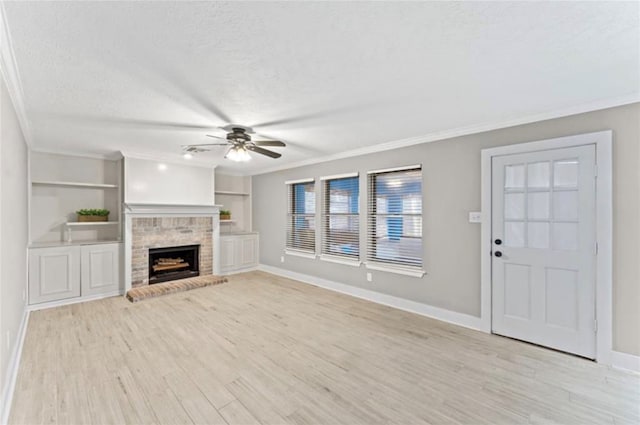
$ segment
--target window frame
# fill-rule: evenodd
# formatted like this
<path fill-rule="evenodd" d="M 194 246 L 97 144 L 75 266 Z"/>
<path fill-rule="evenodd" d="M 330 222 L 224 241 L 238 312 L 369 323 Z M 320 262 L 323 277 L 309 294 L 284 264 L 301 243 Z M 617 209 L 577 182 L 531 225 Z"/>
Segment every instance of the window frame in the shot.
<path fill-rule="evenodd" d="M 421 201 L 420 214 L 397 214 L 403 216 L 403 223 L 405 218 L 421 217 L 423 221 L 424 217 L 422 205 L 424 201 L 423 169 L 421 164 L 375 170 L 367 171 L 367 217 L 366 240 L 366 248 L 365 263 L 367 268 L 374 270 L 384 271 L 402 274 L 414 277 L 422 277 L 425 273 L 424 268 L 424 232 L 423 227 L 420 237 L 420 244 L 421 248 L 419 264 L 413 264 L 399 260 L 382 260 L 376 257 L 375 253 L 377 245 L 377 224 L 380 214 L 377 214 L 377 192 L 374 184 L 376 176 L 384 174 L 416 171 L 420 172 L 421 180 L 420 193 Z"/>
<path fill-rule="evenodd" d="M 321 231 L 320 254 L 320 259 L 331 262 L 353 266 L 360 266 L 362 257 L 361 228 L 362 222 L 361 218 L 360 175 L 358 172 L 347 173 L 320 177 L 321 185 L 321 208 L 320 221 Z M 357 255 L 343 254 L 331 252 L 327 249 L 327 243 L 329 243 L 329 224 L 332 216 L 341 217 L 356 217 L 358 224 L 356 234 L 357 247 L 358 251 Z M 339 180 L 350 179 L 355 178 L 357 183 L 357 213 L 330 213 L 331 204 L 329 188 L 330 182 Z"/>
<path fill-rule="evenodd" d="M 317 188 L 315 178 L 307 178 L 303 179 L 285 181 L 287 193 L 286 201 L 287 205 L 285 244 L 285 253 L 291 255 L 309 258 L 315 258 L 317 254 L 317 230 L 318 225 L 317 214 Z M 297 216 L 308 217 L 312 217 L 314 220 L 313 239 L 313 249 L 306 249 L 290 245 L 292 237 L 294 228 L 293 222 Z M 294 193 L 296 185 L 304 185 L 312 183 L 313 185 L 314 207 L 313 213 L 296 213 L 294 203 L 296 202 Z"/>

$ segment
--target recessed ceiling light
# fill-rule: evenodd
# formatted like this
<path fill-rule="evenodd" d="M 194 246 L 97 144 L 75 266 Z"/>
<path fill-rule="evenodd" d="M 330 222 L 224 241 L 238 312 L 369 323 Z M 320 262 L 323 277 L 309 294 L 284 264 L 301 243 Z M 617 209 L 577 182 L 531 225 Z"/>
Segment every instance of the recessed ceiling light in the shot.
<path fill-rule="evenodd" d="M 193 158 L 193 155 L 191 153 L 187 152 L 186 152 L 182 154 L 183 158 L 188 160 Z"/>
<path fill-rule="evenodd" d="M 158 170 L 163 171 L 167 170 L 167 165 L 163 163 L 159 163 L 157 167 L 158 167 Z"/>

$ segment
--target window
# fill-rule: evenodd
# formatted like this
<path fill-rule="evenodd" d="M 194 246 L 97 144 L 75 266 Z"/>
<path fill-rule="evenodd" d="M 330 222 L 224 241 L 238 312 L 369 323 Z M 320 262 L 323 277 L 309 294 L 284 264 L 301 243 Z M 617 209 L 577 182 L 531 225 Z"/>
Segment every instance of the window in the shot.
<path fill-rule="evenodd" d="M 288 216 L 286 248 L 304 252 L 315 253 L 315 223 L 316 205 L 315 184 L 313 179 L 291 182 L 287 182 L 288 188 Z"/>
<path fill-rule="evenodd" d="M 406 168 L 368 172 L 368 206 L 367 257 L 369 261 L 394 265 L 413 267 L 421 267 L 423 254 L 422 243 L 422 173 L 420 165 Z"/>
<path fill-rule="evenodd" d="M 355 260 L 359 259 L 359 180 L 357 174 L 323 178 L 323 205 L 322 226 L 323 230 L 322 247 L 322 254 L 349 258 Z"/>

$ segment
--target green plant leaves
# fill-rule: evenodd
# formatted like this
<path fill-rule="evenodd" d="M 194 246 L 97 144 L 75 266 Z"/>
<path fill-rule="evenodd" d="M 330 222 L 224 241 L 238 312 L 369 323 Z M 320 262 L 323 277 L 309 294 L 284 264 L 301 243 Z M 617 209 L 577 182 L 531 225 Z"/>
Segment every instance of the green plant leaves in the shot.
<path fill-rule="evenodd" d="M 108 216 L 110 212 L 109 210 L 105 209 L 81 209 L 75 212 L 78 213 L 76 214 L 83 216 Z"/>

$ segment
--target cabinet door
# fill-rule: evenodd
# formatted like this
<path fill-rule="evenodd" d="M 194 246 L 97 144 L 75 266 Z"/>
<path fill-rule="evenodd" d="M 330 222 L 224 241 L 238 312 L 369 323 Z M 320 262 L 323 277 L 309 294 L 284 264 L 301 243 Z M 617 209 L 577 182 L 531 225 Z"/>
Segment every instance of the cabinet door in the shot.
<path fill-rule="evenodd" d="M 236 267 L 235 260 L 236 256 L 235 249 L 235 243 L 236 239 L 232 237 L 221 237 L 220 242 L 220 265 L 223 272 L 226 271 L 232 270 Z"/>
<path fill-rule="evenodd" d="M 29 253 L 29 303 L 33 304 L 76 297 L 80 297 L 80 247 L 76 246 L 58 247 L 31 249 Z"/>
<path fill-rule="evenodd" d="M 238 240 L 240 255 L 240 262 L 239 267 L 243 268 L 257 266 L 257 250 L 258 244 L 257 235 L 251 235 L 242 238 Z"/>
<path fill-rule="evenodd" d="M 94 295 L 110 293 L 118 291 L 121 287 L 120 266 L 121 244 L 99 244 L 97 245 L 86 245 L 81 247 L 81 290 L 82 296 Z"/>

